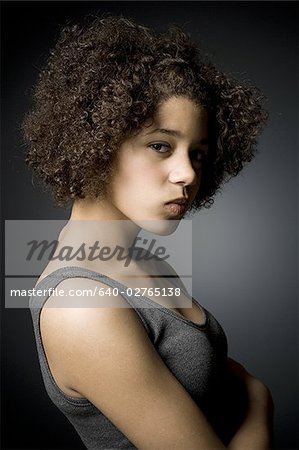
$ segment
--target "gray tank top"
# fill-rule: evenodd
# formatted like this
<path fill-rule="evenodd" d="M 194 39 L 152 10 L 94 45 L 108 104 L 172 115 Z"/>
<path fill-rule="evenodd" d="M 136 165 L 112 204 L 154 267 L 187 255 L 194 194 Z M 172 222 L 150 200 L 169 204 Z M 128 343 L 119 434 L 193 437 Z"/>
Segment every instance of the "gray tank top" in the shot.
<path fill-rule="evenodd" d="M 180 316 L 167 308 L 159 305 L 146 297 L 133 297 L 126 295 L 126 286 L 117 281 L 99 273 L 87 269 L 76 267 L 65 267 L 57 270 L 43 279 L 36 287 L 47 290 L 56 287 L 64 280 L 68 278 L 86 278 L 99 281 L 113 288 L 118 288 L 126 302 L 136 311 L 150 339 L 163 361 L 206 415 L 224 443 L 229 439 L 230 433 L 225 421 L 227 414 L 227 400 L 232 403 L 232 398 L 228 388 L 228 377 L 226 372 L 227 350 L 227 341 L 222 328 L 213 316 L 193 299 L 194 303 L 204 312 L 205 318 L 204 324 L 197 324 Z M 35 296 L 30 298 L 29 305 L 32 317 L 38 356 L 45 388 L 51 400 L 62 412 L 73 425 L 87 449 L 129 449 L 136 448 L 120 430 L 98 409 L 87 399 L 76 399 L 65 394 L 57 385 L 51 373 L 45 354 L 42 342 L 39 323 L 41 310 L 50 295 L 42 297 Z"/>

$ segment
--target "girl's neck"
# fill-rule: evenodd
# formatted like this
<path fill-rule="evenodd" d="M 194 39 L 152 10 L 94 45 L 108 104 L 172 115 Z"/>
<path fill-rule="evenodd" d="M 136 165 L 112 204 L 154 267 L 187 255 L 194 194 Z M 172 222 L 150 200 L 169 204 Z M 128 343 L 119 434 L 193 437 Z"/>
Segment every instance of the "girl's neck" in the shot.
<path fill-rule="evenodd" d="M 105 248 L 107 259 L 105 262 L 106 265 L 114 264 L 121 265 L 116 258 L 119 254 L 128 255 L 134 245 L 138 234 L 141 228 L 125 216 L 108 202 L 104 200 L 81 199 L 74 202 L 70 218 L 67 224 L 60 233 L 59 239 L 60 245 L 78 248 L 84 244 L 85 249 L 95 248 L 94 255 L 99 254 L 101 249 Z M 108 254 L 115 255 L 109 259 Z"/>

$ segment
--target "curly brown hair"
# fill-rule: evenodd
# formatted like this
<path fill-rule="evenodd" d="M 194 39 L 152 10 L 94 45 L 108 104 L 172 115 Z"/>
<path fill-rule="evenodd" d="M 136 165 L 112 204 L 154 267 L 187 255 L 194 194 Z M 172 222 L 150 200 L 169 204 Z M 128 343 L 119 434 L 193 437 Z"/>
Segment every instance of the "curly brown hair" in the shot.
<path fill-rule="evenodd" d="M 192 205 L 193 210 L 212 205 L 215 194 L 223 183 L 240 172 L 244 164 L 252 159 L 256 150 L 256 138 L 266 119 L 266 114 L 262 106 L 263 97 L 257 88 L 239 82 L 219 71 L 213 64 L 205 61 L 200 51 L 187 34 L 179 26 L 170 26 L 165 33 L 156 32 L 122 17 L 108 16 L 95 18 L 80 25 L 69 25 L 63 28 L 61 35 L 55 47 L 51 52 L 46 66 L 40 73 L 39 79 L 34 89 L 34 107 L 24 120 L 22 126 L 25 140 L 28 144 L 27 163 L 40 180 L 50 188 L 58 205 L 64 206 L 72 199 L 104 196 L 113 172 L 113 163 L 119 147 L 125 138 L 138 131 L 155 113 L 160 103 L 169 97 L 181 95 L 193 100 L 207 109 L 209 116 L 209 138 L 210 144 L 208 156 L 205 160 L 201 187 Z"/>

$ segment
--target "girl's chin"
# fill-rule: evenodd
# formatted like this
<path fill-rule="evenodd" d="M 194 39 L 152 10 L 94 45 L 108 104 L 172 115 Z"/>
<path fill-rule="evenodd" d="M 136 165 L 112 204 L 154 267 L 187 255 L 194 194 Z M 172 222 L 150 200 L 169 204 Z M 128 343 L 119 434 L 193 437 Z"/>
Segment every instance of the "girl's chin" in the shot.
<path fill-rule="evenodd" d="M 173 220 L 175 219 L 167 219 L 163 218 L 157 219 L 138 220 L 134 220 L 134 221 L 138 226 L 144 230 L 154 234 L 161 235 L 169 235 L 176 231 L 181 219 Z"/>

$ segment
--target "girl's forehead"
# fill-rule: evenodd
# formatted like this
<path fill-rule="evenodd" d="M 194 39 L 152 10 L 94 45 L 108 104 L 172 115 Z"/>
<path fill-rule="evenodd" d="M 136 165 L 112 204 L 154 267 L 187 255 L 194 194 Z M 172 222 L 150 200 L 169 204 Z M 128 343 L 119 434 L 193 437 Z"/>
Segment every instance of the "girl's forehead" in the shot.
<path fill-rule="evenodd" d="M 184 97 L 171 97 L 163 102 L 159 105 L 153 118 L 147 122 L 140 132 L 141 135 L 148 135 L 158 131 L 163 132 L 164 130 L 168 130 L 172 132 L 171 134 L 178 137 L 184 133 L 191 134 L 197 134 L 201 129 L 204 133 L 207 126 L 208 114 L 206 110 L 194 101 Z"/>

